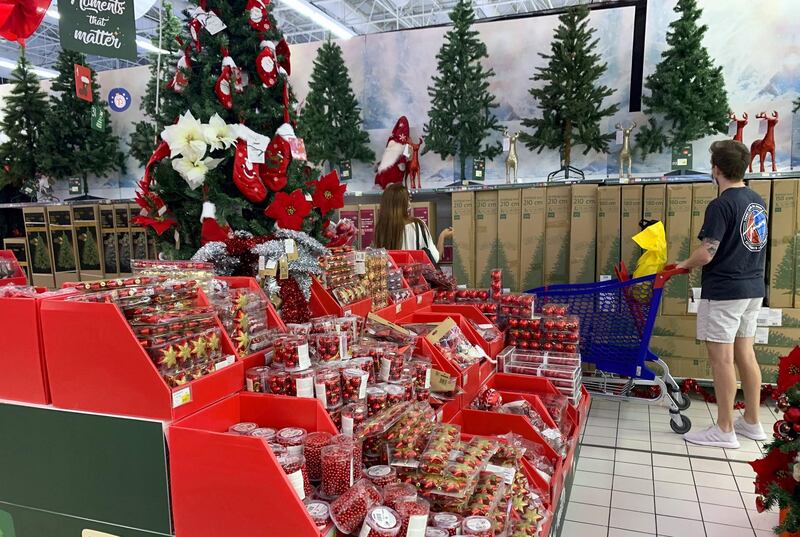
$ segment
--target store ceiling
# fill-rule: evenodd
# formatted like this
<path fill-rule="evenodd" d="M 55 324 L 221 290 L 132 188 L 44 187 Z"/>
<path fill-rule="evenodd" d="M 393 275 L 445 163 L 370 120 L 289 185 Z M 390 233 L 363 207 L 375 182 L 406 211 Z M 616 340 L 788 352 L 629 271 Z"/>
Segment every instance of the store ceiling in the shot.
<path fill-rule="evenodd" d="M 308 4 L 358 35 L 446 24 L 449 20 L 447 15 L 457 0 L 308 0 Z M 477 17 L 481 19 L 512 17 L 534 12 L 556 10 L 575 4 L 609 4 L 620 0 L 474 0 Z M 328 30 L 290 7 L 295 0 L 273 0 L 274 8 L 273 12 L 289 43 L 314 42 L 328 37 Z M 35 66 L 45 69 L 52 69 L 60 49 L 58 31 L 58 20 L 48 16 L 37 31 L 27 41 L 26 54 Z M 137 21 L 137 31 L 141 42 L 147 43 L 158 32 L 159 8 L 158 3 Z M 137 62 L 90 56 L 88 64 L 97 71 L 147 64 L 147 50 L 139 47 L 140 58 Z M 20 50 L 16 43 L 0 40 L 0 77 L 6 78 L 10 71 L 9 61 L 15 62 Z M 188 0 L 172 0 L 177 14 L 189 6 Z M 55 1 L 50 10 L 55 11 Z"/>

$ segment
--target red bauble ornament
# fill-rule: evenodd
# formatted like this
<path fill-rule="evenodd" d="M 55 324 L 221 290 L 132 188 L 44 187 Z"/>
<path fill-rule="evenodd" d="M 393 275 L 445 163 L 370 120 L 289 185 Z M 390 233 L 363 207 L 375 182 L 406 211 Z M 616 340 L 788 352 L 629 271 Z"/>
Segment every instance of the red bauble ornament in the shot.
<path fill-rule="evenodd" d="M 800 408 L 796 407 L 791 407 L 786 410 L 783 417 L 787 422 L 794 424 L 800 423 Z"/>
<path fill-rule="evenodd" d="M 248 200 L 253 203 L 259 203 L 265 200 L 267 192 L 259 177 L 259 165 L 251 162 L 247 156 L 247 144 L 245 140 L 239 139 L 236 146 L 233 168 L 233 182 L 244 196 Z"/>
<path fill-rule="evenodd" d="M 283 192 L 277 192 L 273 201 L 264 212 L 266 216 L 275 220 L 279 227 L 298 231 L 302 229 L 302 225 L 304 218 L 312 211 L 312 204 L 306 200 L 302 190 L 296 189 L 290 194 Z"/>
<path fill-rule="evenodd" d="M 10 41 L 16 41 L 24 46 L 25 39 L 32 35 L 39 26 L 52 0 L 3 0 L 0 4 L 0 36 Z"/>
<path fill-rule="evenodd" d="M 757 496 L 755 502 L 758 514 L 759 513 L 761 513 L 765 511 L 765 507 L 764 500 L 762 496 Z"/>

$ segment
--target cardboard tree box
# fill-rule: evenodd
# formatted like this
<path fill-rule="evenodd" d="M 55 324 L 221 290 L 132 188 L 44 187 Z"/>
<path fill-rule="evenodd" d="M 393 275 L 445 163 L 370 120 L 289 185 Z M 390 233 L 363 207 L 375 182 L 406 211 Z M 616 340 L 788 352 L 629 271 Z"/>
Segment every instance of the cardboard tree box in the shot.
<path fill-rule="evenodd" d="M 520 267 L 521 255 L 520 230 L 521 214 L 521 191 L 517 189 L 498 190 L 498 221 L 497 225 L 498 245 L 498 266 L 503 272 L 503 286 L 514 291 L 521 291 L 521 280 Z"/>
<path fill-rule="evenodd" d="M 374 204 L 359 204 L 359 219 L 358 219 L 360 234 L 360 248 L 363 249 L 372 246 L 375 233 L 375 227 L 377 219 L 378 205 Z"/>
<path fill-rule="evenodd" d="M 770 307 L 792 307 L 794 302 L 795 268 L 795 234 L 797 215 L 797 200 L 798 180 L 790 180 L 784 179 L 775 181 L 772 187 L 772 197 L 769 232 L 770 236 L 768 294 Z"/>
<path fill-rule="evenodd" d="M 769 212 L 771 197 L 771 193 L 772 181 L 764 179 L 765 180 L 751 180 L 747 183 L 749 187 L 755 192 L 765 201 L 765 207 Z"/>
<path fill-rule="evenodd" d="M 699 246 L 700 242 L 697 238 L 702 228 L 704 221 L 705 211 L 709 203 L 717 197 L 718 188 L 712 183 L 693 183 L 692 201 L 690 243 L 690 252 Z M 692 271 L 689 275 L 689 288 L 696 288 L 701 286 L 701 270 L 697 269 Z M 677 261 L 685 258 L 674 258 L 669 261 Z"/>
<path fill-rule="evenodd" d="M 453 229 L 453 275 L 458 283 L 470 287 L 475 287 L 475 264 L 474 247 L 475 223 L 475 194 L 471 192 L 454 192 L 451 196 Z"/>
<path fill-rule="evenodd" d="M 54 275 L 56 287 L 61 287 L 62 283 L 80 281 L 78 268 L 76 235 L 72 220 L 72 213 L 69 206 L 51 206 L 47 208 L 48 221 L 50 235 L 51 251 L 54 267 Z"/>
<path fill-rule="evenodd" d="M 15 238 L 8 238 L 4 239 L 3 244 L 4 249 L 9 250 L 13 253 L 20 267 L 23 271 L 29 284 L 31 283 L 31 277 L 29 257 L 26 238 L 21 237 L 17 237 Z"/>
<path fill-rule="evenodd" d="M 475 194 L 475 252 L 476 266 L 475 279 L 477 288 L 489 288 L 491 281 L 491 271 L 498 267 L 498 252 L 499 248 L 498 237 L 498 191 L 480 191 Z"/>
<path fill-rule="evenodd" d="M 431 233 L 433 239 L 436 240 L 438 236 L 437 230 L 436 205 L 434 202 L 425 201 L 423 202 L 412 202 L 410 205 L 412 216 L 421 220 L 427 226 Z"/>
<path fill-rule="evenodd" d="M 46 211 L 45 207 L 25 207 L 23 211 L 31 270 L 31 279 L 34 286 L 51 288 L 55 287 L 54 270 Z"/>
<path fill-rule="evenodd" d="M 666 185 L 645 185 L 643 195 L 642 218 L 648 220 L 659 220 L 664 222 L 665 214 Z"/>
<path fill-rule="evenodd" d="M 111 205 L 101 205 L 99 208 L 102 246 L 102 265 L 105 278 L 114 278 L 118 277 L 120 273 L 119 266 L 119 251 L 115 223 L 114 207 Z"/>
<path fill-rule="evenodd" d="M 119 262 L 119 272 L 121 276 L 132 274 L 131 265 L 132 247 L 130 221 L 130 214 L 127 204 L 114 204 L 115 231 L 117 239 Z"/>
<path fill-rule="evenodd" d="M 621 244 L 622 240 L 621 229 L 621 186 L 608 186 L 598 188 L 596 229 L 597 237 L 596 280 L 599 281 L 614 278 L 614 269 L 621 259 Z"/>
<path fill-rule="evenodd" d="M 158 244 L 156 235 L 154 231 L 150 230 L 146 232 L 147 243 L 147 247 L 148 259 L 158 259 Z"/>
<path fill-rule="evenodd" d="M 101 229 L 100 231 L 99 209 L 97 205 L 72 206 L 72 217 L 76 235 L 78 267 L 81 281 L 95 280 L 104 278 L 102 262 Z"/>
<path fill-rule="evenodd" d="M 598 186 L 590 184 L 572 186 L 570 233 L 570 246 L 569 283 L 589 283 L 595 281 L 597 249 L 597 208 Z"/>
<path fill-rule="evenodd" d="M 338 219 L 348 219 L 352 221 L 356 228 L 357 232 L 352 245 L 356 249 L 360 249 L 360 234 L 359 213 L 359 209 L 358 205 L 352 204 L 347 204 L 340 209 Z"/>
<path fill-rule="evenodd" d="M 697 320 L 695 315 L 673 316 L 657 316 L 653 330 L 653 336 L 673 336 L 696 339 L 696 324 Z"/>
<path fill-rule="evenodd" d="M 797 192 L 795 198 L 795 234 L 794 238 L 795 256 L 795 273 L 794 296 L 793 304 L 795 308 L 800 307 L 800 181 L 798 181 Z"/>
<path fill-rule="evenodd" d="M 131 251 L 132 259 L 139 260 L 148 259 L 148 241 L 146 228 L 139 224 L 133 222 L 133 217 L 138 214 L 138 207 L 134 202 L 128 205 L 130 222 L 131 236 Z"/>
<path fill-rule="evenodd" d="M 800 327 L 758 327 L 756 337 L 756 342 L 757 346 L 762 345 L 773 347 L 779 347 L 792 348 L 800 343 Z"/>
<path fill-rule="evenodd" d="M 544 263 L 545 285 L 564 284 L 569 282 L 571 199 L 571 186 L 546 187 L 547 211 L 545 226 L 545 244 Z"/>
<path fill-rule="evenodd" d="M 545 285 L 544 268 L 545 236 L 545 227 L 547 212 L 547 203 L 546 188 L 535 187 L 521 190 L 521 217 L 520 240 L 520 258 L 519 273 L 521 281 L 520 288 L 523 291 Z"/>
<path fill-rule="evenodd" d="M 667 258 L 668 262 L 674 262 L 686 259 L 690 255 L 692 202 L 693 184 L 671 184 L 667 186 L 666 207 L 666 220 Z M 661 312 L 665 315 L 682 315 L 686 313 L 689 296 L 688 276 L 677 276 L 670 279 L 664 287 Z"/>
<path fill-rule="evenodd" d="M 631 238 L 641 231 L 639 224 L 642 218 L 643 212 L 643 187 L 640 185 L 627 185 L 621 187 L 621 204 L 622 208 L 621 227 L 621 259 L 625 264 L 629 273 L 633 273 L 638 260 L 642 253 L 641 249 Z"/>

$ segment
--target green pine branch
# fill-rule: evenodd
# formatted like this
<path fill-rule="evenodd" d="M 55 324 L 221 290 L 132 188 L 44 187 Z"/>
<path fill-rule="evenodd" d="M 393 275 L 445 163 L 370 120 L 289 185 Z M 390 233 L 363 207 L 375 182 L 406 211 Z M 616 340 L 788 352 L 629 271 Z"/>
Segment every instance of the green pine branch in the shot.
<path fill-rule="evenodd" d="M 595 29 L 589 27 L 589 7 L 581 6 L 569 10 L 559 17 L 560 24 L 555 31 L 550 54 L 539 54 L 549 62 L 546 67 L 538 68 L 531 80 L 542 85 L 531 88 L 529 92 L 543 113 L 541 117 L 523 119 L 522 124 L 534 132 L 522 132 L 519 137 L 529 149 L 540 152 L 545 149 L 557 149 L 561 152 L 564 166 L 570 165 L 572 146 L 584 146 L 584 155 L 591 151 L 608 152 L 608 144 L 615 136 L 611 133 L 602 133 L 601 120 L 618 112 L 619 105 L 603 106 L 604 100 L 612 95 L 615 90 L 598 83 L 607 69 L 607 63 L 601 63 L 601 56 L 595 52 L 599 39 L 592 39 Z"/>
<path fill-rule="evenodd" d="M 5 99 L 4 116 L 0 124 L 0 129 L 7 138 L 0 146 L 0 189 L 10 185 L 19 190 L 23 183 L 36 177 L 40 170 L 41 150 L 41 139 L 48 107 L 47 95 L 40 89 L 38 77 L 32 72 L 32 66 L 25 56 L 25 49 L 21 48 L 16 68 L 11 73 L 12 90 Z"/>
<path fill-rule="evenodd" d="M 347 159 L 368 162 L 375 161 L 375 154 L 369 147 L 369 135 L 363 128 L 361 116 L 361 108 L 353 92 L 351 80 L 339 45 L 328 40 L 318 50 L 309 84 L 309 92 L 298 121 L 298 134 L 303 137 L 308 157 L 310 162 L 321 163 L 327 161 L 332 169 L 340 162 Z"/>
<path fill-rule="evenodd" d="M 486 47 L 472 27 L 475 17 L 470 1 L 458 0 L 450 14 L 453 27 L 445 35 L 445 41 L 436 57 L 438 74 L 433 77 L 433 84 L 427 88 L 431 101 L 428 122 L 424 127 L 425 139 L 424 153 L 432 151 L 444 159 L 449 156 L 457 157 L 460 165 L 460 180 L 465 178 L 467 157 L 482 157 L 491 159 L 503 152 L 501 142 L 483 143 L 493 131 L 500 132 L 502 128 L 491 110 L 498 106 L 493 95 L 488 89 L 495 72 L 491 69 L 485 69 L 481 63 L 488 55 Z"/>
<path fill-rule="evenodd" d="M 640 128 L 636 136 L 637 150 L 643 155 L 662 152 L 667 148 L 683 146 L 705 136 L 725 132 L 729 126 L 727 93 L 721 67 L 716 66 L 701 41 L 709 27 L 698 23 L 702 13 L 695 0 L 678 0 L 674 10 L 679 17 L 670 24 L 666 38 L 668 48 L 661 54 L 661 61 L 647 78 L 645 86 L 649 93 L 643 96 L 644 112 L 649 116 L 648 123 Z"/>

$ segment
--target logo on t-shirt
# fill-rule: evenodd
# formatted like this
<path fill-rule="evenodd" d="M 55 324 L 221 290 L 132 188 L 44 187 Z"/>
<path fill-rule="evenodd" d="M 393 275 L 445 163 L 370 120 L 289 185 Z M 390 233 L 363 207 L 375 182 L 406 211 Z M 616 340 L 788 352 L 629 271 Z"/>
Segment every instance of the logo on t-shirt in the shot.
<path fill-rule="evenodd" d="M 750 203 L 746 209 L 743 215 L 740 229 L 742 242 L 745 247 L 752 252 L 759 252 L 767 245 L 768 229 L 766 211 L 762 205 L 755 203 Z"/>

